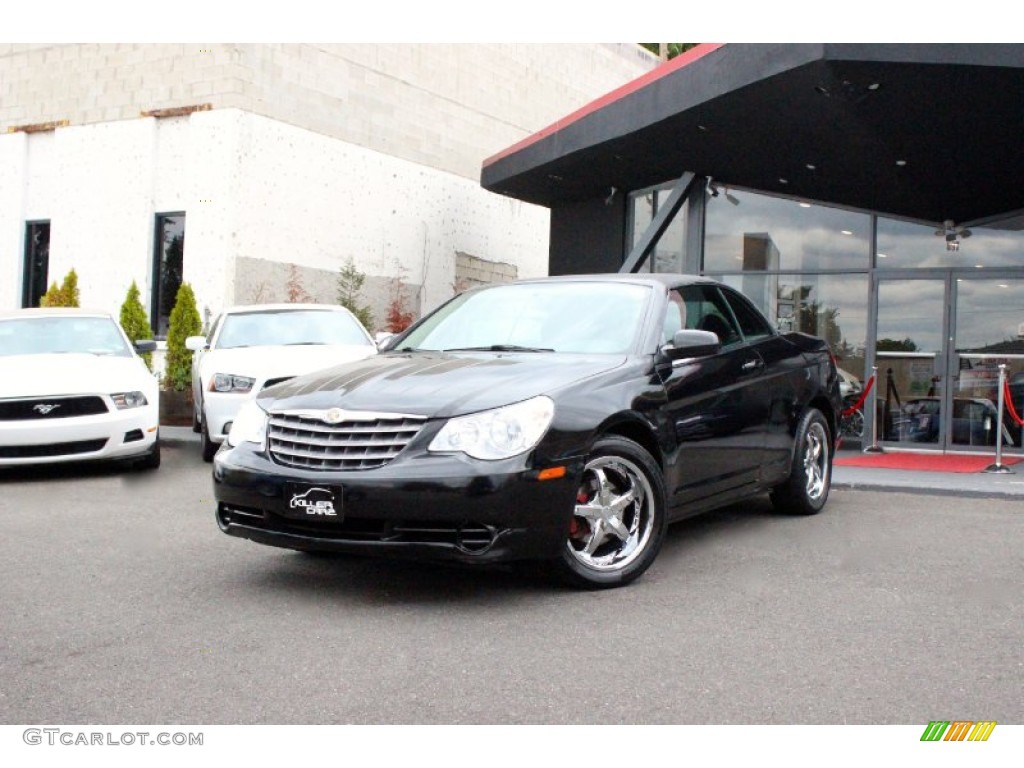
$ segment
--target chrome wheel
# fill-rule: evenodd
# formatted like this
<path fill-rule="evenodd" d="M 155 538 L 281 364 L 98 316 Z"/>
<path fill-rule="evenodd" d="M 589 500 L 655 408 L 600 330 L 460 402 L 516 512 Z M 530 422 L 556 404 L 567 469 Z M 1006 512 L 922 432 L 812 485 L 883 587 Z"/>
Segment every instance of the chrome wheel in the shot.
<path fill-rule="evenodd" d="M 809 408 L 802 417 L 794 435 L 794 453 L 789 476 L 771 490 L 771 500 L 778 511 L 788 514 L 811 515 L 816 514 L 823 508 L 828 496 L 830 487 L 832 462 L 829 427 L 822 413 L 814 408 Z"/>
<path fill-rule="evenodd" d="M 620 455 L 605 455 L 591 459 L 585 466 L 566 545 L 568 554 L 580 564 L 587 568 L 602 572 L 616 571 L 626 568 L 643 554 L 652 538 L 656 521 L 656 498 L 647 475 L 638 465 Z"/>
<path fill-rule="evenodd" d="M 812 502 L 818 501 L 826 491 L 828 483 L 828 474 L 830 466 L 828 440 L 824 426 L 819 422 L 811 422 L 807 430 L 803 450 L 803 460 L 807 498 Z"/>

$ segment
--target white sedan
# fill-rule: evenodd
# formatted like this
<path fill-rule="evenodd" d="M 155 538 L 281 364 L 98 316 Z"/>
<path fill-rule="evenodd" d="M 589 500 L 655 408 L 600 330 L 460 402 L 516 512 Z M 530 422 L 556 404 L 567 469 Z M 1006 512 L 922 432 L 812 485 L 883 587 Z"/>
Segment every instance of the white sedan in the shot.
<path fill-rule="evenodd" d="M 0 313 L 0 467 L 89 460 L 134 460 L 144 468 L 157 468 L 160 463 L 158 382 L 137 353 L 155 349 L 153 341 L 141 341 L 134 347 L 110 313 L 48 307 Z"/>
<path fill-rule="evenodd" d="M 265 388 L 297 376 L 345 362 L 360 360 L 377 353 L 377 347 L 367 331 L 347 309 L 336 305 L 310 304 L 266 304 L 234 307 L 224 311 L 214 322 L 209 337 L 196 336 L 186 339 L 186 347 L 194 352 L 192 374 L 194 410 L 193 428 L 200 433 L 203 459 L 210 462 L 229 431 L 238 410 L 247 398 Z"/>

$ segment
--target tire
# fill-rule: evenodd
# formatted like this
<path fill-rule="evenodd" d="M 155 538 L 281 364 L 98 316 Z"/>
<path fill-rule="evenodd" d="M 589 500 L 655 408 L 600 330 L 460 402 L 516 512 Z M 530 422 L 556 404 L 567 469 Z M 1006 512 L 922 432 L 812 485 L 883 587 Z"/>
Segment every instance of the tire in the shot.
<path fill-rule="evenodd" d="M 847 435 L 851 437 L 862 438 L 864 431 L 864 419 L 863 412 L 857 409 L 844 420 L 847 427 Z"/>
<path fill-rule="evenodd" d="M 601 589 L 626 585 L 644 573 L 654 560 L 664 539 L 667 523 L 664 480 L 660 469 L 647 451 L 632 440 L 617 436 L 608 436 L 597 442 L 586 462 L 577 494 L 577 501 L 564 546 L 556 565 L 561 577 L 573 586 L 591 589 Z"/>
<path fill-rule="evenodd" d="M 789 478 L 783 483 L 773 489 L 770 496 L 776 510 L 783 513 L 797 515 L 814 515 L 824 507 L 830 488 L 833 460 L 827 422 L 820 411 L 811 407 L 805 412 L 797 428 L 793 461 Z"/>
<path fill-rule="evenodd" d="M 157 438 L 149 452 L 136 465 L 139 470 L 154 470 L 159 468 L 161 463 L 161 450 L 159 434 Z"/>
<path fill-rule="evenodd" d="M 195 402 L 193 406 L 193 416 L 192 431 L 195 433 L 201 433 L 201 425 L 200 410 L 202 406 L 200 402 Z"/>
<path fill-rule="evenodd" d="M 219 445 L 210 439 L 206 417 L 202 419 L 200 438 L 202 457 L 204 462 L 211 463 L 215 454 L 219 450 Z"/>

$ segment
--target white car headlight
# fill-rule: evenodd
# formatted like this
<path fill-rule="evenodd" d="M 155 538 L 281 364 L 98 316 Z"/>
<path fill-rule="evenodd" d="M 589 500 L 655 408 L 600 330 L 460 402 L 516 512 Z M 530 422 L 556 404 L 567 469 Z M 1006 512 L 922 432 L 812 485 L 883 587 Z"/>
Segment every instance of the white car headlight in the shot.
<path fill-rule="evenodd" d="M 474 414 L 450 419 L 435 437 L 427 449 L 433 452 L 462 452 L 474 458 L 485 460 L 505 459 L 530 450 L 538 443 L 550 425 L 554 414 L 554 405 L 552 400 L 544 395 L 523 402 Z"/>
<path fill-rule="evenodd" d="M 255 382 L 254 378 L 221 373 L 215 373 L 211 380 L 210 385 L 210 391 L 225 392 L 246 393 L 251 390 Z"/>
<path fill-rule="evenodd" d="M 148 404 L 146 397 L 141 391 L 130 391 L 132 392 L 115 393 L 110 395 L 115 405 L 119 409 L 124 409 L 141 407 Z"/>
<path fill-rule="evenodd" d="M 267 413 L 254 401 L 250 400 L 242 405 L 239 409 L 227 437 L 227 443 L 234 448 L 244 442 L 259 444 L 261 450 L 265 447 L 267 418 Z"/>

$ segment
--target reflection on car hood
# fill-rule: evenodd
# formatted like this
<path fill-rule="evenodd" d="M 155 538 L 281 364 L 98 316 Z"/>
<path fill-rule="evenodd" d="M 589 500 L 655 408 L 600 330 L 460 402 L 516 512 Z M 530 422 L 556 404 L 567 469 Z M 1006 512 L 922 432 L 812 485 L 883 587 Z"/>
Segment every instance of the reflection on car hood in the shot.
<path fill-rule="evenodd" d="M 432 417 L 447 417 L 494 408 L 552 392 L 573 383 L 620 366 L 625 360 L 624 356 L 541 353 L 512 354 L 506 353 L 460 353 L 420 352 L 416 353 L 389 353 L 297 378 L 267 390 L 269 397 L 259 398 L 263 407 L 276 409 L 341 407 L 350 410 L 404 413 Z"/>
<path fill-rule="evenodd" d="M 70 353 L 11 356 L 0 357 L 0 397 L 49 396 L 88 393 L 111 393 L 129 391 L 143 391 L 152 399 L 158 388 L 157 382 L 139 358 Z"/>
<path fill-rule="evenodd" d="M 286 346 L 259 346 L 219 349 L 205 353 L 200 363 L 201 376 L 206 380 L 217 372 L 259 379 L 301 375 L 346 362 L 359 360 L 376 353 L 376 348 L 370 345 L 290 345 Z"/>

